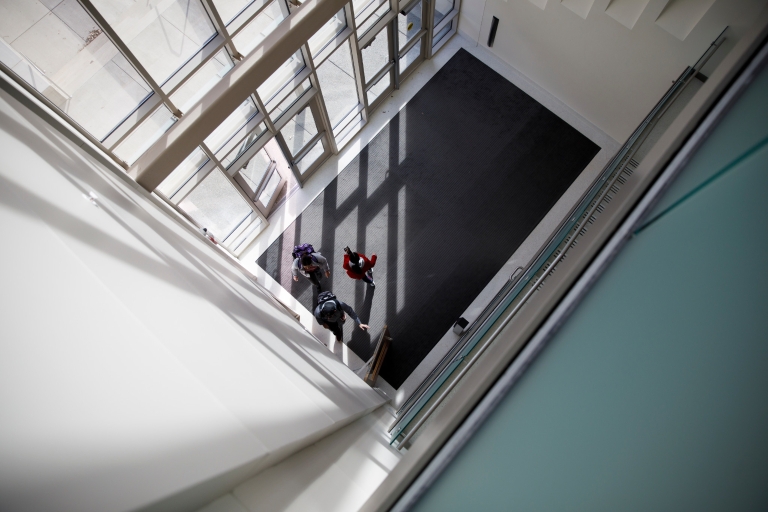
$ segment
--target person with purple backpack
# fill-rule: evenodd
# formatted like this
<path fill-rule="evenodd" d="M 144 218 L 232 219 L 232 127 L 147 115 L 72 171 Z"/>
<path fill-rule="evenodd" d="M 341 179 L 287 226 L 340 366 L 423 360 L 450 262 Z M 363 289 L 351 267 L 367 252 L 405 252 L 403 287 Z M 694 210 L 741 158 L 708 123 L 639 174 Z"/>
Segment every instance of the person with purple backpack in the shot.
<path fill-rule="evenodd" d="M 316 252 L 311 244 L 302 244 L 298 246 L 295 246 L 292 255 L 294 259 L 292 267 L 292 273 L 294 281 L 298 281 L 298 275 L 301 274 L 311 281 L 314 286 L 318 288 L 318 292 L 322 291 L 322 287 L 320 281 L 324 272 L 327 279 L 331 274 L 327 259 L 317 252 Z"/>

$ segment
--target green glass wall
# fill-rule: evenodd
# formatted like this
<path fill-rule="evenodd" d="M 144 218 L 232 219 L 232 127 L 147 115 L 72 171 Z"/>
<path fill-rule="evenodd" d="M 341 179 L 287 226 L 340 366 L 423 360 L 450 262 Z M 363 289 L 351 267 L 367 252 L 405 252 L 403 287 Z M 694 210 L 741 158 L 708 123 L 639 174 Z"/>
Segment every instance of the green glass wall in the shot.
<path fill-rule="evenodd" d="M 768 146 L 768 74 L 764 70 L 714 131 L 651 215 L 651 221 L 630 241 L 538 359 L 413 509 L 420 512 L 447 511 L 749 510 L 768 509 Z"/>

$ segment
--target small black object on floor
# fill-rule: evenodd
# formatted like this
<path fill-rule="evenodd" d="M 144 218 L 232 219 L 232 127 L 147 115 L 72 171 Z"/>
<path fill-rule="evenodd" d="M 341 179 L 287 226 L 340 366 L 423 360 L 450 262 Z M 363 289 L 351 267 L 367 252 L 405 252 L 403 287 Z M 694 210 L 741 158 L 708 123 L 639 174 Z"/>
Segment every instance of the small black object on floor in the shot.
<path fill-rule="evenodd" d="M 462 48 L 416 95 L 258 259 L 258 264 L 311 311 L 317 295 L 305 277 L 294 283 L 290 274 L 292 246 L 309 242 L 328 259 L 334 274 L 323 282 L 323 289 L 332 289 L 339 299 L 349 303 L 372 329 L 367 334 L 348 321 L 345 327 L 345 342 L 365 361 L 371 356 L 382 327 L 387 323 L 393 339 L 380 376 L 397 389 L 452 326 L 598 152 L 599 147 Z M 348 278 L 341 267 L 345 245 L 368 256 L 377 252 L 379 259 L 373 271 L 376 288 Z"/>

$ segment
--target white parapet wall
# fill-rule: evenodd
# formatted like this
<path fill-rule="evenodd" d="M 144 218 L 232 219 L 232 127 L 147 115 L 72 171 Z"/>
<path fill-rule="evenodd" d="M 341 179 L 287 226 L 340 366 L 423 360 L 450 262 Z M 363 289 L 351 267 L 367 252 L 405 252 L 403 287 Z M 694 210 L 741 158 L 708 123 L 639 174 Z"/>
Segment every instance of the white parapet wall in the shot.
<path fill-rule="evenodd" d="M 3 228 L 0 273 L 0 509 L 17 511 L 108 511 L 144 509 L 189 510 L 202 506 L 251 476 L 346 425 L 384 403 L 381 398 L 214 247 L 185 228 L 152 201 L 2 90 L 0 96 L 0 224 Z"/>

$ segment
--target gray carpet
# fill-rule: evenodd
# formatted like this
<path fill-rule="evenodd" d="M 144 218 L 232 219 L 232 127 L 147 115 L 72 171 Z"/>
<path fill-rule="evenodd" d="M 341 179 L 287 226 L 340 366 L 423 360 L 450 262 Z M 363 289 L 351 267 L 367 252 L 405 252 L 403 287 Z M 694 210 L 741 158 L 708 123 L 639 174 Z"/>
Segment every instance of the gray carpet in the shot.
<path fill-rule="evenodd" d="M 293 283 L 290 272 L 292 246 L 311 242 L 331 263 L 333 274 L 322 284 L 352 306 L 372 328 L 368 335 L 347 322 L 344 341 L 365 361 L 372 353 L 379 331 L 388 323 L 394 339 L 380 375 L 397 389 L 505 263 L 595 155 L 600 148 L 483 63 L 462 49 L 438 72 L 256 262 L 312 311 L 316 295 L 306 278 Z M 349 279 L 341 268 L 344 245 L 369 255 L 376 252 L 380 258 L 374 270 L 375 290 L 360 282 Z"/>

